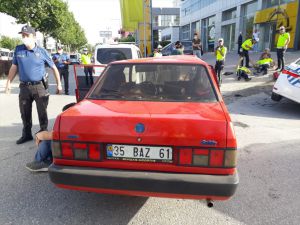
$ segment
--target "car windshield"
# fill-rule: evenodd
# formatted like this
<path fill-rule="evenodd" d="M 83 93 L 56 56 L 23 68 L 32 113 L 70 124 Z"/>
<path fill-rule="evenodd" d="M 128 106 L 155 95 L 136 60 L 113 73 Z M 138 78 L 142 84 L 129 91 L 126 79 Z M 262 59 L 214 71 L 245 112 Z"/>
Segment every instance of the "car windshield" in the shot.
<path fill-rule="evenodd" d="M 99 48 L 97 51 L 97 61 L 101 63 L 102 64 L 107 64 L 114 61 L 122 60 L 127 59 L 131 59 L 132 57 L 131 49 L 129 48 Z"/>
<path fill-rule="evenodd" d="M 88 98 L 93 99 L 129 100 L 142 101 L 167 101 L 190 102 L 213 102 L 217 101 L 216 95 L 207 71 L 205 67 L 201 65 L 182 64 L 116 64 L 108 67 L 104 74 L 88 97 Z"/>
<path fill-rule="evenodd" d="M 70 55 L 71 60 L 72 59 L 76 59 L 78 57 L 75 55 Z"/>

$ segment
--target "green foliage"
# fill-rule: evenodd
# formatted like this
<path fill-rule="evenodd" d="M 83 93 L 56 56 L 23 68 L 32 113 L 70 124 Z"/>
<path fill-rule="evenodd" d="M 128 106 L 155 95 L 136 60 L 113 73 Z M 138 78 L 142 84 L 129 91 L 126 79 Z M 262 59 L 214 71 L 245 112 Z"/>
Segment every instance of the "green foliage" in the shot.
<path fill-rule="evenodd" d="M 12 38 L 4 36 L 3 35 L 0 39 L 0 47 L 5 48 L 7 48 L 11 50 L 15 49 L 16 46 L 21 44 L 22 43 L 21 39 L 17 38 Z"/>
<path fill-rule="evenodd" d="M 87 42 L 84 32 L 78 23 L 75 19 L 73 14 L 69 11 L 67 3 L 61 0 L 0 0 L 0 11 L 16 18 L 17 23 L 29 23 L 39 31 L 46 37 L 50 36 L 58 40 L 65 45 L 70 45 L 72 49 L 80 47 L 86 44 Z"/>

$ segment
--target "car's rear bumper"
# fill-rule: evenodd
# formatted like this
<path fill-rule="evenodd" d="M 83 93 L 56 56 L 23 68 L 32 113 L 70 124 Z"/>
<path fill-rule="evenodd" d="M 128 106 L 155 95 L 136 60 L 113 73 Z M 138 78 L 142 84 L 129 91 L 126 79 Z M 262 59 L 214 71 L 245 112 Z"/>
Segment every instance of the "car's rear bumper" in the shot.
<path fill-rule="evenodd" d="M 148 196 L 161 196 L 159 195 L 144 194 L 147 193 L 161 193 L 165 197 L 178 197 L 197 198 L 196 196 L 203 198 L 215 198 L 226 199 L 230 197 L 234 194 L 239 182 L 238 174 L 230 175 L 209 175 L 187 174 L 156 172 L 135 171 L 129 170 L 122 170 L 95 168 L 74 167 L 68 166 L 61 166 L 52 164 L 49 168 L 49 174 L 52 182 L 58 186 L 70 189 L 83 190 L 108 193 L 114 193 L 113 191 L 109 192 L 101 191 L 96 190 L 116 190 L 115 193 L 135 195 L 135 191 L 137 195 Z"/>

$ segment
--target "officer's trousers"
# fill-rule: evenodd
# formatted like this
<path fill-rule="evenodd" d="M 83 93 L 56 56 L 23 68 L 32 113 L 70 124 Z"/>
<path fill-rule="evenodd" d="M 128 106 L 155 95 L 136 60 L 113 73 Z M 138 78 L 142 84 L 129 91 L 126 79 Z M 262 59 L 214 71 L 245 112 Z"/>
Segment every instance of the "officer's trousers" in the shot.
<path fill-rule="evenodd" d="M 277 56 L 278 64 L 277 68 L 283 70 L 285 66 L 285 58 L 284 60 L 285 49 L 277 49 Z"/>
<path fill-rule="evenodd" d="M 60 77 L 61 81 L 63 77 L 64 83 L 65 94 L 67 94 L 69 93 L 69 73 L 68 69 L 59 69 Z"/>
<path fill-rule="evenodd" d="M 223 70 L 224 66 L 224 60 L 217 60 L 215 66 L 215 72 L 218 78 L 219 85 L 220 84 L 222 83 L 222 78 L 221 71 Z"/>
<path fill-rule="evenodd" d="M 47 108 L 49 99 L 49 94 L 48 90 L 45 89 L 42 83 L 34 85 L 29 85 L 20 83 L 19 103 L 19 107 L 23 124 L 23 127 L 22 136 L 31 136 L 32 120 L 32 104 L 35 100 L 37 109 L 40 127 L 40 130 L 47 130 L 48 124 Z"/>

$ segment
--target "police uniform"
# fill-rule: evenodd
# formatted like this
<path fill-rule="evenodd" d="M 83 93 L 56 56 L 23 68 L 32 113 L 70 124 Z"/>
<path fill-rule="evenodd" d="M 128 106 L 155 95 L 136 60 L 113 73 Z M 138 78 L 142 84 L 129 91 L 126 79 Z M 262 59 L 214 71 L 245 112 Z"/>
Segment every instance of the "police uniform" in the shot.
<path fill-rule="evenodd" d="M 64 82 L 65 94 L 69 95 L 69 71 L 68 64 L 63 63 L 66 62 L 64 61 L 69 62 L 70 60 L 69 56 L 65 53 L 59 54 L 60 53 L 56 53 L 52 58 L 55 63 L 56 66 L 60 74 L 61 81 L 63 76 Z"/>
<path fill-rule="evenodd" d="M 222 71 L 224 67 L 224 63 L 227 51 L 227 48 L 224 46 L 220 46 L 216 48 L 215 52 L 216 58 L 215 71 L 218 77 L 219 84 L 220 83 L 222 82 L 221 74 L 221 70 Z"/>
<path fill-rule="evenodd" d="M 253 44 L 253 43 L 252 39 L 247 39 L 247 40 L 243 42 L 242 47 L 242 51 L 241 56 L 246 58 L 246 67 L 250 68 L 249 67 L 249 52 L 248 52 L 251 48 L 252 50 Z M 244 58 L 241 62 L 241 66 L 243 66 L 244 62 Z"/>
<path fill-rule="evenodd" d="M 51 58 L 45 49 L 41 48 L 36 45 L 32 50 L 28 50 L 24 44 L 16 47 L 12 63 L 17 66 L 19 74 L 20 86 L 19 101 L 19 105 L 23 126 L 22 137 L 28 139 L 32 138 L 31 130 L 32 126 L 32 102 L 35 100 L 39 119 L 40 130 L 47 130 L 48 124 L 47 109 L 49 97 L 49 93 L 43 84 L 42 80 L 46 72 L 45 69 L 45 64 L 52 68 L 54 64 Z M 19 140 L 19 144 L 24 142 Z"/>
<path fill-rule="evenodd" d="M 285 32 L 281 34 L 279 34 L 279 35 L 277 43 L 277 53 L 278 65 L 278 69 L 283 70 L 285 65 L 284 54 L 286 50 L 285 47 L 285 45 L 287 41 L 290 37 L 289 33 Z"/>

